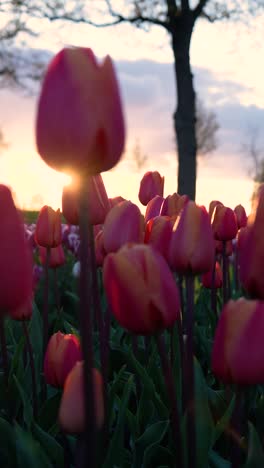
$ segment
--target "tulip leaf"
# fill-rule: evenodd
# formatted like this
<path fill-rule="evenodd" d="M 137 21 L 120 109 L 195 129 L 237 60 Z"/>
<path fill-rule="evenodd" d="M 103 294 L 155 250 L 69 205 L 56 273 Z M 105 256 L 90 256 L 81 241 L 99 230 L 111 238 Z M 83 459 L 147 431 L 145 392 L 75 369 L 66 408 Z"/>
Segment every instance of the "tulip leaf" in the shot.
<path fill-rule="evenodd" d="M 31 404 L 28 396 L 19 382 L 15 375 L 13 375 L 13 378 L 17 387 L 22 403 L 23 409 L 23 418 L 25 423 L 29 430 L 33 419 L 33 412 Z"/>
<path fill-rule="evenodd" d="M 234 394 L 229 405 L 223 415 L 218 421 L 215 427 L 214 431 L 213 440 L 213 444 L 217 441 L 226 429 L 231 419 L 235 406 L 236 398 L 235 394 Z"/>
<path fill-rule="evenodd" d="M 7 463 L 2 463 L 1 466 L 9 466 L 16 467 L 17 463 L 16 458 L 16 436 L 15 432 L 13 428 L 7 421 L 0 417 L 0 458 L 2 462 L 2 454 L 5 459 Z"/>
<path fill-rule="evenodd" d="M 202 467 L 206 467 L 208 463 L 208 453 L 212 443 L 212 439 L 213 435 L 214 425 L 211 413 L 209 407 L 207 393 L 207 385 L 204 378 L 199 362 L 194 358 L 195 386 L 195 412 L 196 434 L 196 452 L 197 466 Z"/>
<path fill-rule="evenodd" d="M 134 379 L 131 374 L 124 388 L 122 397 L 118 411 L 117 423 L 114 429 L 114 433 L 111 439 L 105 461 L 104 462 L 103 467 L 106 468 L 117 466 L 122 466 L 123 443 L 124 437 L 124 430 L 126 415 L 126 411 L 130 397 L 131 392 L 133 387 Z"/>
<path fill-rule="evenodd" d="M 212 449 L 209 453 L 209 456 L 210 468 L 231 468 L 231 463 L 227 460 L 223 458 L 219 455 L 213 450 Z"/>
<path fill-rule="evenodd" d="M 58 414 L 59 407 L 61 399 L 61 391 L 57 391 L 57 393 L 53 396 L 46 400 L 40 410 L 37 420 L 38 423 L 44 431 L 48 431 L 50 432 L 51 427 L 56 423 Z"/>
<path fill-rule="evenodd" d="M 174 463 L 174 458 L 172 453 L 166 448 L 160 445 L 154 444 L 152 444 L 146 449 L 143 460 L 143 465 L 141 465 L 145 468 L 151 468 L 155 466 L 156 466 L 160 468 L 165 467 L 163 468 L 173 467 Z M 165 465 L 163 464 L 166 463 Z"/>
<path fill-rule="evenodd" d="M 146 451 L 151 448 L 152 452 L 155 452 L 155 447 L 161 442 L 165 435 L 168 429 L 169 425 L 169 421 L 167 420 L 165 421 L 160 421 L 153 424 L 146 428 L 143 434 L 136 440 L 135 445 L 135 460 L 133 464 L 134 468 L 139 468 L 142 466 L 146 467 L 145 463 L 142 464 L 144 453 L 148 460 L 152 458 L 149 452 L 146 456 Z"/>
<path fill-rule="evenodd" d="M 256 430 L 253 425 L 249 422 L 248 424 L 249 428 L 249 434 L 248 453 L 247 460 L 243 468 L 257 468 L 264 467 L 264 454 L 262 444 L 260 440 L 259 436 Z"/>
<path fill-rule="evenodd" d="M 37 383 L 39 386 L 42 369 L 42 342 L 43 344 L 42 320 L 39 309 L 33 301 L 33 311 L 32 316 L 29 327 L 29 335 L 32 348 L 34 352 L 34 358 L 35 372 L 38 379 Z"/>
<path fill-rule="evenodd" d="M 16 435 L 17 457 L 17 468 L 37 468 L 53 468 L 52 464 L 38 442 L 34 440 L 30 434 L 25 432 L 17 425 L 15 429 Z"/>
<path fill-rule="evenodd" d="M 37 424 L 33 424 L 32 431 L 33 434 L 40 443 L 42 447 L 45 451 L 49 458 L 53 463 L 55 463 L 56 468 L 63 467 L 64 465 L 64 456 L 63 449 L 59 443 L 39 426 Z"/>
<path fill-rule="evenodd" d="M 151 421 L 154 414 L 154 405 L 149 395 L 146 387 L 144 386 L 140 396 L 139 402 L 136 415 L 138 427 L 141 428 L 146 427 L 150 420 Z"/>

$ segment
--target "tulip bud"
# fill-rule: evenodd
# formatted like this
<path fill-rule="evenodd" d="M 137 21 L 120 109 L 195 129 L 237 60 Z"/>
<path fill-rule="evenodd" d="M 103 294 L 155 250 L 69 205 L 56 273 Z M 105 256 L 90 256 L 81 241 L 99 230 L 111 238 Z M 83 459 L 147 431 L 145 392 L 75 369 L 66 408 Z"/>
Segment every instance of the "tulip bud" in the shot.
<path fill-rule="evenodd" d="M 234 383 L 243 385 L 264 384 L 264 362 L 262 352 L 263 347 L 264 325 L 264 303 L 259 301 L 251 301 L 241 298 L 236 301 L 230 300 L 225 306 L 221 314 L 217 325 L 212 352 L 212 369 L 215 375 L 226 383 Z"/>
<path fill-rule="evenodd" d="M 163 203 L 160 211 L 160 215 L 168 216 L 173 217 L 177 217 L 180 212 L 183 208 L 188 202 L 190 198 L 186 195 L 184 195 L 180 196 L 179 194 L 175 193 L 166 197 Z"/>
<path fill-rule="evenodd" d="M 139 200 L 142 204 L 146 206 L 150 200 L 154 198 L 157 195 L 162 197 L 163 196 L 164 184 L 164 177 L 160 177 L 162 176 L 156 171 L 152 172 L 150 171 L 145 173 L 140 183 L 140 187 L 138 196 Z"/>
<path fill-rule="evenodd" d="M 65 381 L 69 373 L 75 365 L 77 361 L 82 361 L 82 354 L 79 340 L 74 334 L 64 334 L 59 331 L 51 336 L 45 353 L 44 364 L 44 375 L 47 383 L 55 387 L 63 387 Z"/>
<path fill-rule="evenodd" d="M 46 247 L 57 247 L 62 242 L 61 219 L 60 208 L 56 211 L 46 205 L 41 208 L 36 224 L 35 237 L 36 242 L 39 246 Z"/>
<path fill-rule="evenodd" d="M 110 207 L 110 208 L 114 208 L 113 207 L 121 202 L 126 201 L 122 196 L 116 196 L 118 197 L 110 198 L 108 199 Z"/>
<path fill-rule="evenodd" d="M 167 259 L 169 245 L 172 231 L 173 223 L 170 217 L 164 216 L 158 216 L 148 221 L 145 232 L 145 237 L 144 242 L 150 245 L 155 248 Z"/>
<path fill-rule="evenodd" d="M 218 289 L 222 287 L 223 279 L 222 271 L 219 262 L 216 262 L 215 266 L 214 279 L 214 283 L 213 280 L 213 269 L 202 275 L 202 284 L 204 288 L 210 289 L 214 288 Z"/>
<path fill-rule="evenodd" d="M 59 246 L 50 249 L 49 260 L 48 267 L 51 268 L 56 268 L 65 264 L 65 260 L 66 262 L 64 251 L 62 245 L 57 245 Z M 45 265 L 47 260 L 47 249 L 43 247 L 39 246 L 39 255 L 40 261 L 42 265 Z"/>
<path fill-rule="evenodd" d="M 234 212 L 236 216 L 237 223 L 238 229 L 242 229 L 241 228 L 246 226 L 247 224 L 247 217 L 245 209 L 241 204 L 239 204 L 234 208 Z"/>
<path fill-rule="evenodd" d="M 24 226 L 13 201 L 11 192 L 8 187 L 0 184 L 0 217 L 1 221 L 0 238 L 0 261 L 1 267 L 0 290 L 0 314 L 5 313 L 19 308 L 31 298 L 32 294 L 32 259 L 24 232 Z"/>
<path fill-rule="evenodd" d="M 145 215 L 145 222 L 147 223 L 150 219 L 155 217 L 159 215 L 162 204 L 164 202 L 164 198 L 158 195 L 156 195 L 152 200 L 151 199 L 147 205 Z"/>
<path fill-rule="evenodd" d="M 83 379 L 83 361 L 77 363 L 67 377 L 64 387 L 59 412 L 59 423 L 63 431 L 70 433 L 80 433 L 84 431 L 85 427 L 85 408 L 83 386 L 84 386 Z M 103 384 L 102 378 L 100 373 L 97 369 L 93 369 L 94 394 L 95 396 L 95 415 L 97 430 L 102 427 L 104 420 Z"/>
<path fill-rule="evenodd" d="M 96 174 L 110 169 L 117 164 L 123 151 L 125 138 L 124 121 L 117 80 L 112 62 L 108 55 L 102 62 L 98 63 L 91 49 L 80 47 L 62 49 L 52 60 L 49 65 L 43 82 L 37 110 L 36 132 L 37 148 L 39 153 L 45 162 L 55 170 L 78 174 Z"/>
<path fill-rule="evenodd" d="M 217 205 L 214 211 L 212 218 L 212 227 L 215 239 L 218 240 L 225 241 L 234 239 L 236 237 L 238 228 L 237 226 L 236 217 L 234 211 L 230 208 L 226 207 L 222 205 Z"/>
<path fill-rule="evenodd" d="M 180 302 L 178 289 L 173 276 L 165 260 L 158 252 L 147 245 L 126 244 L 117 252 L 112 254 L 108 254 L 104 261 L 103 270 L 103 280 L 106 293 L 113 314 L 121 325 L 133 333 L 145 335 L 153 334 L 173 325 L 176 320 L 180 318 Z"/>
<path fill-rule="evenodd" d="M 223 203 L 217 200 L 214 200 L 210 202 L 209 207 L 209 212 L 208 210 L 210 221 L 212 218 L 212 216 L 217 205 L 224 206 Z"/>
<path fill-rule="evenodd" d="M 143 242 L 144 232 L 144 227 L 140 210 L 136 205 L 129 201 L 125 201 L 118 204 L 111 209 L 106 218 L 104 225 L 103 238 L 104 248 L 106 252 L 113 252 L 118 250 L 121 246 L 127 242 Z"/>
<path fill-rule="evenodd" d="M 185 206 L 176 220 L 173 229 L 170 242 L 169 255 L 169 263 L 174 270 L 183 274 L 198 274 L 206 272 L 211 269 L 214 263 L 214 242 L 212 230 L 208 213 L 205 209 L 198 206 L 193 201 L 189 201 Z"/>

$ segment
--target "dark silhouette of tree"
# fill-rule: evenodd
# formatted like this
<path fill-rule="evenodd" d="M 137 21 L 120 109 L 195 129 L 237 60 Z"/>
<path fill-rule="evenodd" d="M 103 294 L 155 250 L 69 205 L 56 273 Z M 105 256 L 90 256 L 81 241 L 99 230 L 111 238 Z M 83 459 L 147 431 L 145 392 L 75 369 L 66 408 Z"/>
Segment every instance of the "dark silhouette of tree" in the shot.
<path fill-rule="evenodd" d="M 212 22 L 219 20 L 245 21 L 250 15 L 256 15 L 264 10 L 264 0 L 143 0 L 123 0 L 118 2 L 119 11 L 116 8 L 116 2 L 109 0 L 98 2 L 83 0 L 6 0 L 0 1 L 0 12 L 7 14 L 8 21 L 0 33 L 0 39 L 11 42 L 15 37 L 36 34 L 33 27 L 29 27 L 30 20 L 68 21 L 78 23 L 82 23 L 99 27 L 105 27 L 125 23 L 129 23 L 146 29 L 153 25 L 160 26 L 166 30 L 170 38 L 174 57 L 174 66 L 177 103 L 173 118 L 178 150 L 178 193 L 183 194 L 188 194 L 190 198 L 195 199 L 197 152 L 195 94 L 189 53 L 192 34 L 197 20 L 202 18 Z M 5 74 L 5 53 L 0 59 L 0 76 Z M 7 66 L 7 71 L 16 81 L 17 77 L 12 68 Z"/>
<path fill-rule="evenodd" d="M 196 133 L 197 155 L 202 156 L 210 153 L 214 151 L 218 146 L 217 133 L 220 127 L 215 113 L 207 108 L 200 99 L 196 99 L 196 118 L 195 129 Z"/>

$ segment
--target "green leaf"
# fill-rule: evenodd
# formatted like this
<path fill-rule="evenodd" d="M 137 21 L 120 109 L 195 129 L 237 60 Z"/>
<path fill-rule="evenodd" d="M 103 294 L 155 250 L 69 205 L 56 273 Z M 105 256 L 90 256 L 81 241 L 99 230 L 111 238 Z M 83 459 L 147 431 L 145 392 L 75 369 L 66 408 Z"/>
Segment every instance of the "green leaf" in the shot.
<path fill-rule="evenodd" d="M 208 463 L 208 453 L 211 446 L 212 440 L 213 435 L 214 425 L 211 413 L 209 407 L 208 403 L 207 390 L 207 386 L 199 363 L 197 359 L 194 359 L 195 385 L 195 411 L 196 433 L 196 451 L 197 467 L 206 467 Z"/>
<path fill-rule="evenodd" d="M 261 440 L 260 442 L 259 436 L 256 430 L 253 425 L 249 422 L 248 424 L 249 428 L 249 436 L 248 453 L 247 460 L 243 468 L 257 468 L 264 467 L 264 455 Z"/>
<path fill-rule="evenodd" d="M 44 431 L 49 431 L 56 422 L 57 420 L 58 414 L 61 398 L 61 391 L 58 391 L 55 395 L 45 401 L 41 409 L 37 419 L 38 424 L 39 424 Z"/>
<path fill-rule="evenodd" d="M 28 429 L 30 429 L 33 418 L 33 412 L 31 404 L 27 394 L 25 392 L 15 375 L 13 375 L 13 378 L 17 387 L 22 403 L 23 407 L 23 419 Z"/>
<path fill-rule="evenodd" d="M 16 435 L 17 457 L 17 468 L 53 468 L 53 467 L 46 454 L 41 448 L 40 444 L 34 440 L 30 434 L 24 431 L 17 425 L 15 429 Z"/>
<path fill-rule="evenodd" d="M 58 467 L 59 468 L 64 466 L 64 454 L 63 449 L 59 443 L 39 426 L 37 424 L 33 424 L 32 431 L 33 434 L 40 443 L 43 448 L 51 461 L 55 464 L 56 468 Z"/>
<path fill-rule="evenodd" d="M 16 454 L 16 436 L 15 432 L 13 428 L 8 422 L 1 418 L 0 419 L 0 452 L 2 453 L 6 460 L 7 465 L 3 465 L 9 467 L 16 467 L 17 465 Z"/>
<path fill-rule="evenodd" d="M 218 455 L 215 451 L 211 450 L 209 453 L 209 457 L 210 467 L 213 468 L 231 468 L 231 463 L 227 460 Z"/>
<path fill-rule="evenodd" d="M 151 447 L 152 452 L 156 446 L 161 442 L 165 435 L 168 429 L 169 425 L 169 421 L 167 420 L 165 421 L 160 421 L 149 426 L 140 437 L 136 440 L 135 445 L 135 457 L 134 468 L 141 468 L 143 459 L 145 453 L 147 449 Z M 151 458 L 150 452 L 147 457 Z M 145 464 L 142 465 L 145 467 Z"/>
<path fill-rule="evenodd" d="M 162 468 L 162 467 L 166 468 L 175 466 L 174 465 L 174 458 L 171 452 L 166 448 L 160 445 L 155 444 L 151 444 L 146 450 L 144 455 L 143 464 L 142 466 L 145 468 L 150 468 L 157 467 Z"/>
<path fill-rule="evenodd" d="M 219 419 L 215 427 L 213 437 L 213 445 L 220 437 L 226 429 L 227 428 L 232 416 L 234 410 L 236 398 L 235 394 L 234 394 L 229 405 L 226 410 L 222 417 Z"/>
<path fill-rule="evenodd" d="M 113 436 L 112 436 L 107 454 L 103 467 L 106 468 L 117 466 L 122 466 L 123 438 L 124 440 L 124 427 L 125 423 L 126 411 L 133 386 L 133 376 L 130 376 L 124 388 L 124 389 L 119 409 L 117 422 Z"/>

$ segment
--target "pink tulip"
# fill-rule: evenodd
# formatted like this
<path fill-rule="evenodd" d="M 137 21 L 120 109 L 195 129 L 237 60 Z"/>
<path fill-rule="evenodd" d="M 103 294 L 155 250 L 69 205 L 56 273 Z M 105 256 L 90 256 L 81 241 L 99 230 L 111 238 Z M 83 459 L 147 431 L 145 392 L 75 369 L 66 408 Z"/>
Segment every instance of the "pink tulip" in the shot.
<path fill-rule="evenodd" d="M 167 259 L 168 254 L 168 250 L 172 232 L 173 224 L 174 224 L 170 217 L 164 216 L 158 216 L 148 221 L 146 225 L 145 236 L 144 243 L 149 244 L 156 249 Z"/>
<path fill-rule="evenodd" d="M 202 275 L 202 284 L 204 288 L 210 289 L 213 287 L 217 289 L 222 287 L 223 282 L 223 278 L 221 266 L 220 266 L 219 262 L 216 262 L 215 266 L 214 283 L 212 283 L 213 275 L 213 269 L 210 270 Z"/>
<path fill-rule="evenodd" d="M 117 164 L 123 151 L 125 136 L 124 121 L 120 96 L 115 71 L 109 55 L 99 64 L 91 49 L 80 47 L 72 47 L 61 50 L 50 62 L 43 82 L 37 110 L 36 133 L 37 149 L 44 161 L 55 170 L 81 174 L 96 174 L 110 169 Z"/>
<path fill-rule="evenodd" d="M 146 223 L 151 219 L 159 215 L 161 207 L 164 201 L 164 198 L 158 195 L 157 195 L 152 199 L 151 199 L 147 205 L 145 215 L 145 221 Z"/>
<path fill-rule="evenodd" d="M 164 177 L 160 177 L 162 176 L 156 171 L 152 172 L 150 171 L 145 173 L 140 183 L 140 187 L 138 196 L 139 200 L 142 204 L 146 206 L 149 202 L 152 199 L 157 195 L 161 196 L 162 197 L 163 196 L 164 186 Z"/>
<path fill-rule="evenodd" d="M 56 268 L 65 264 L 65 260 L 66 262 L 64 251 L 62 245 L 58 246 L 50 249 L 49 268 Z M 39 255 L 41 264 L 44 265 L 46 264 L 47 254 L 47 249 L 43 247 L 39 246 Z"/>
<path fill-rule="evenodd" d="M 247 217 L 246 212 L 244 207 L 240 204 L 241 205 L 237 205 L 234 209 L 234 212 L 236 216 L 237 223 L 238 229 L 242 229 L 241 228 L 246 226 L 247 224 Z"/>
<path fill-rule="evenodd" d="M 215 208 L 212 217 L 212 227 L 215 239 L 217 240 L 224 241 L 232 240 L 236 237 L 238 229 L 235 213 L 232 209 L 219 204 Z"/>
<path fill-rule="evenodd" d="M 176 193 L 173 194 L 168 196 L 167 196 L 164 201 L 161 207 L 160 214 L 160 215 L 174 217 L 176 218 L 185 205 L 188 203 L 189 199 L 187 195 L 182 195 L 182 196 Z"/>
<path fill-rule="evenodd" d="M 61 219 L 60 208 L 56 211 L 49 206 L 45 205 L 41 209 L 38 216 L 36 224 L 35 236 L 35 240 L 38 245 L 44 247 L 57 247 L 62 241 L 62 236 Z"/>

